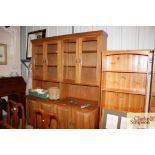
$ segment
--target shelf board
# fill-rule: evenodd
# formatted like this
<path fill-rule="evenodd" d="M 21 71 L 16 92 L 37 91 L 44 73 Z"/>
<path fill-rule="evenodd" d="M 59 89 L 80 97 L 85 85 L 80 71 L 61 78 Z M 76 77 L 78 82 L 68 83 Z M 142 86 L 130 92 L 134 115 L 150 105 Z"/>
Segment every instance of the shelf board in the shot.
<path fill-rule="evenodd" d="M 73 54 L 77 53 L 75 52 L 77 51 L 64 51 L 64 53 Z"/>
<path fill-rule="evenodd" d="M 146 95 L 145 92 L 137 92 L 129 90 L 118 89 L 106 88 L 107 89 L 102 89 L 102 91 L 114 92 L 119 93 L 131 94 L 140 95 Z"/>
<path fill-rule="evenodd" d="M 64 67 L 77 67 L 75 66 L 68 66 L 64 65 Z"/>
<path fill-rule="evenodd" d="M 49 65 L 46 67 L 57 67 L 57 65 Z"/>
<path fill-rule="evenodd" d="M 85 82 L 77 83 L 76 84 L 74 80 L 65 80 L 61 83 L 67 84 L 78 85 L 89 86 L 96 87 L 100 87 L 96 84 L 92 84 Z"/>
<path fill-rule="evenodd" d="M 97 53 L 97 50 L 84 50 L 83 49 L 82 54 L 89 53 Z"/>
<path fill-rule="evenodd" d="M 43 65 L 35 65 L 35 67 L 43 67 Z"/>
<path fill-rule="evenodd" d="M 132 73 L 143 74 L 147 74 L 147 72 L 141 72 L 137 71 L 139 72 L 135 71 L 129 71 L 115 70 L 102 70 L 102 72 L 109 72 L 122 73 Z"/>
<path fill-rule="evenodd" d="M 96 68 L 96 66 L 81 66 L 84 68 Z"/>
<path fill-rule="evenodd" d="M 59 54 L 56 52 L 49 52 L 46 54 Z"/>
<path fill-rule="evenodd" d="M 57 80 L 47 79 L 41 80 L 43 79 L 41 79 L 34 78 L 32 79 L 36 81 L 47 82 L 59 83 L 61 82 Z"/>
<path fill-rule="evenodd" d="M 43 53 L 35 52 L 35 55 L 43 55 Z"/>
<path fill-rule="evenodd" d="M 103 55 L 107 56 L 118 55 L 123 55 L 127 54 L 136 55 L 141 55 L 148 56 L 149 55 L 149 51 L 143 50 L 144 51 L 140 50 L 125 50 L 123 51 L 113 51 L 107 52 L 103 52 Z"/>

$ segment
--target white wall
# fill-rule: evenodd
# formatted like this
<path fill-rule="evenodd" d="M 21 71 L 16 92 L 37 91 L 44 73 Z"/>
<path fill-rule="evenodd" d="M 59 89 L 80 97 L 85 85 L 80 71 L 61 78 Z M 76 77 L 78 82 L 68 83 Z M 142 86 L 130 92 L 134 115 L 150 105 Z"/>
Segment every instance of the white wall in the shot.
<path fill-rule="evenodd" d="M 0 27 L 0 43 L 7 44 L 7 65 L 0 65 L 0 76 L 6 76 L 10 74 L 12 72 L 17 72 L 19 76 L 20 74 L 21 76 L 21 71 L 20 54 L 20 27 L 12 27 L 14 26 L 7 28 L 4 27 Z"/>
<path fill-rule="evenodd" d="M 74 30 L 75 33 L 79 32 L 92 31 L 99 30 L 103 30 L 108 34 L 107 43 L 107 49 L 110 50 L 116 50 L 143 49 L 154 49 L 155 47 L 155 26 L 111 26 L 76 26 L 75 25 Z M 72 27 L 70 26 L 38 26 L 36 27 L 32 26 L 28 26 L 30 27 L 26 27 L 27 32 L 33 31 L 46 28 L 45 29 L 47 30 L 47 37 L 66 34 L 72 33 Z"/>

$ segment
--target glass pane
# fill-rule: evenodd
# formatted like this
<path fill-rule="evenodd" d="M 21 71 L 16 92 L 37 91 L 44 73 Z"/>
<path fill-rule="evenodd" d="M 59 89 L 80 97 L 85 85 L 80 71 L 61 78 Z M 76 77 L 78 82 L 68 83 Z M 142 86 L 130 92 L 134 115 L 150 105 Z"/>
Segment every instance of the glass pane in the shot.
<path fill-rule="evenodd" d="M 75 81 L 75 69 L 76 65 L 75 61 L 76 55 L 76 41 L 66 41 L 68 42 L 64 42 L 64 80 L 71 81 Z"/>

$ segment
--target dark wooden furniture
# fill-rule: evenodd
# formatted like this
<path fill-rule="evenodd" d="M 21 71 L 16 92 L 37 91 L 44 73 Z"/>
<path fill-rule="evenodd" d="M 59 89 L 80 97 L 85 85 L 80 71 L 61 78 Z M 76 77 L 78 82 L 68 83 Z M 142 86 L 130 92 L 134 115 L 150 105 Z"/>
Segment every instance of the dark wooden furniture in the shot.
<path fill-rule="evenodd" d="M 15 99 L 19 102 L 24 102 L 23 96 L 25 96 L 26 84 L 24 80 L 21 76 L 17 76 L 19 77 L 4 77 L 0 78 L 0 97 L 4 96 L 8 96 L 10 98 L 17 98 Z"/>
<path fill-rule="evenodd" d="M 38 109 L 34 109 L 33 116 L 33 126 L 36 130 L 36 128 L 46 129 L 51 128 L 51 126 L 53 123 L 53 121 L 56 122 L 56 128 L 59 128 L 59 122 L 57 117 L 55 113 L 45 111 L 45 110 L 40 109 L 36 108 Z M 42 126 L 38 126 L 37 119 L 40 115 L 41 119 L 40 121 L 41 121 L 40 125 Z"/>
<path fill-rule="evenodd" d="M 25 109 L 25 96 L 26 84 L 24 80 L 21 76 L 17 76 L 19 77 L 1 77 L 0 80 L 0 97 L 7 96 L 8 96 L 8 98 L 17 102 L 19 102 L 23 104 L 23 105 Z M 0 121 L 2 116 L 2 111 L 0 108 Z"/>
<path fill-rule="evenodd" d="M 10 129 L 14 128 L 19 129 L 17 128 L 22 128 L 24 129 L 26 125 L 25 120 L 25 114 L 23 105 L 20 103 L 15 102 L 11 100 L 9 100 L 5 103 L 7 103 L 7 116 L 6 120 L 1 120 L 0 123 L 0 128 L 10 128 Z"/>

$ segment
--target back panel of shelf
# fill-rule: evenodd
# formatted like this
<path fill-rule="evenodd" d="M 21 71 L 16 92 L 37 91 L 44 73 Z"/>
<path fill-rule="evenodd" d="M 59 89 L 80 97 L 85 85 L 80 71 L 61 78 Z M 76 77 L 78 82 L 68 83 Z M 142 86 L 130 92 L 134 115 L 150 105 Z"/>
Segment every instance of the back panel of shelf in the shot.
<path fill-rule="evenodd" d="M 117 55 L 111 55 L 105 56 L 103 61 L 104 61 L 102 65 L 102 69 L 106 71 L 114 71 L 131 72 L 145 72 L 143 73 L 147 72 L 148 62 L 148 56 L 144 55 L 139 55 L 133 54 L 135 55 L 130 54 L 126 54 L 122 55 L 121 54 Z"/>
<path fill-rule="evenodd" d="M 124 73 L 120 72 L 122 73 L 112 72 L 102 72 L 102 89 L 113 89 L 132 92 L 135 93 L 146 94 L 147 77 L 147 74 L 128 73 Z"/>
<path fill-rule="evenodd" d="M 101 99 L 102 97 L 101 107 L 105 107 L 104 108 L 116 110 L 128 112 L 144 112 L 145 107 L 145 103 L 146 97 L 143 95 L 139 95 L 127 93 L 121 93 L 106 91 L 102 91 L 102 94 Z"/>
<path fill-rule="evenodd" d="M 98 104 L 99 98 L 99 87 L 95 86 L 82 85 L 74 84 L 61 83 L 61 98 L 71 97 L 80 99 L 84 99 L 93 101 L 97 101 Z"/>

